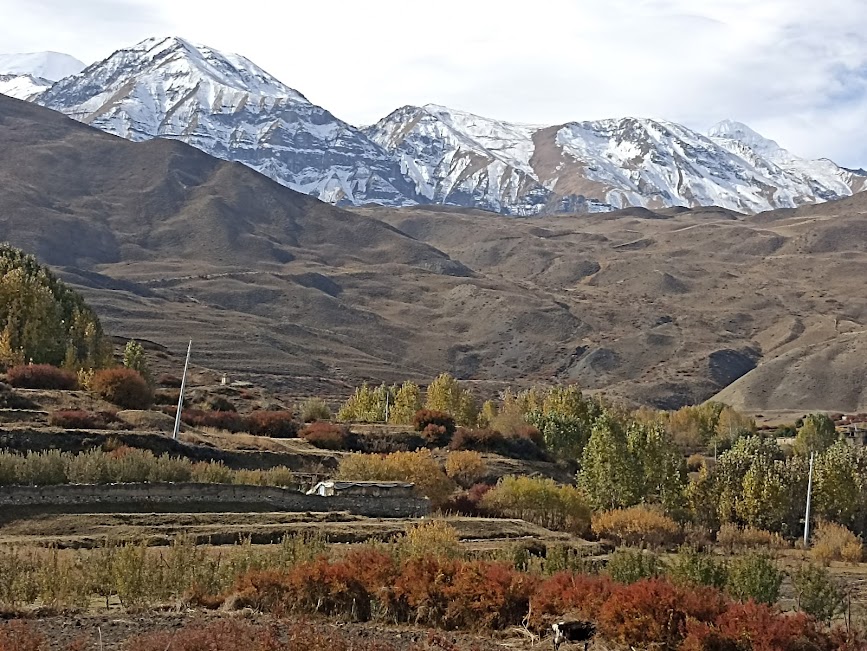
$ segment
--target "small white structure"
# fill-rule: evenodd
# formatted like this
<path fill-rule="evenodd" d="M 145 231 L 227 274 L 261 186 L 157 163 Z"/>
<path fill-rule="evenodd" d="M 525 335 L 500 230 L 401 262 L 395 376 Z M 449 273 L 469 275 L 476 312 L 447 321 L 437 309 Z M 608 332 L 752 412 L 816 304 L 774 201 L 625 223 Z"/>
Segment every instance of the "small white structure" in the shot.
<path fill-rule="evenodd" d="M 352 481 L 326 480 L 318 483 L 306 493 L 310 495 L 331 496 L 372 496 L 405 497 L 415 497 L 413 492 L 414 484 L 394 481 Z"/>

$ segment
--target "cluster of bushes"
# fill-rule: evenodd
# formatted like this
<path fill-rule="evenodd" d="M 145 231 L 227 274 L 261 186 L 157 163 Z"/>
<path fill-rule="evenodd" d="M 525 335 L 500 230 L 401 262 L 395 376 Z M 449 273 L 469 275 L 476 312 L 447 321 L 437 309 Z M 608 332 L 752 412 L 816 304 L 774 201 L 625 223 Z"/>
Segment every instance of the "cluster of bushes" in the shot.
<path fill-rule="evenodd" d="M 522 476 L 507 476 L 485 493 L 481 499 L 481 505 L 487 512 L 504 517 L 519 518 L 553 530 L 569 531 L 576 534 L 586 534 L 590 527 L 590 510 L 583 496 L 577 488 L 558 484 L 551 479 Z"/>
<path fill-rule="evenodd" d="M 104 411 L 68 410 L 61 410 L 50 413 L 49 424 L 53 426 L 69 429 L 128 429 L 130 426 L 119 418 L 115 413 Z"/>
<path fill-rule="evenodd" d="M 20 365 L 8 369 L 6 375 L 7 381 L 12 387 L 30 389 L 59 390 L 74 390 L 78 388 L 78 380 L 76 374 L 70 371 L 46 364 L 35 364 L 31 365 Z"/>
<path fill-rule="evenodd" d="M 296 486 L 297 482 L 290 470 L 282 466 L 266 470 L 233 470 L 218 462 L 193 462 L 188 459 L 166 455 L 156 456 L 149 451 L 125 447 L 121 447 L 111 451 L 93 450 L 76 454 L 51 450 L 43 452 L 30 452 L 20 455 L 4 451 L 0 453 L 0 485 L 55 485 L 71 483 L 84 484 L 182 482 L 240 484 L 271 486 Z"/>
<path fill-rule="evenodd" d="M 45 606 L 59 608 L 87 608 L 95 597 L 103 598 L 107 608 L 114 597 L 126 608 L 140 608 L 183 599 L 194 599 L 196 594 L 222 594 L 229 590 L 238 578 L 251 571 L 290 566 L 315 559 L 326 552 L 325 540 L 316 535 L 285 536 L 279 545 L 255 546 L 247 538 L 225 548 L 213 555 L 205 545 L 198 545 L 191 536 L 174 537 L 169 547 L 155 548 L 144 542 L 118 542 L 109 540 L 94 549 L 71 550 L 0 547 L 0 605 L 5 609 L 16 609 L 38 602 Z"/>
<path fill-rule="evenodd" d="M 291 411 L 267 411 L 263 410 L 253 411 L 248 415 L 244 415 L 231 411 L 184 409 L 181 415 L 181 421 L 192 427 L 210 427 L 236 433 L 246 432 L 258 436 L 266 436 L 276 438 L 294 438 L 298 436 L 300 426 Z M 163 412 L 174 417 L 177 412 L 177 407 L 164 407 Z"/>
<path fill-rule="evenodd" d="M 129 368 L 119 367 L 94 371 L 87 375 L 87 389 L 100 398 L 125 409 L 146 409 L 153 403 L 153 389 L 139 372 Z M 75 390 L 80 387 L 79 376 L 70 371 L 45 364 L 37 365 L 20 365 L 9 369 L 6 374 L 8 383 L 12 386 L 18 388 L 50 390 Z"/>
<path fill-rule="evenodd" d="M 107 544 L 94 550 L 18 550 L 13 547 L 0 548 L 0 605 L 14 609 L 38 601 L 52 607 L 81 607 L 97 596 L 108 600 L 116 596 L 126 608 L 137 608 L 181 599 L 190 605 L 248 607 L 277 614 L 320 615 L 357 620 L 412 623 L 450 630 L 498 630 L 525 623 L 541 633 L 565 613 L 596 621 L 601 635 L 615 645 L 691 650 L 714 649 L 856 649 L 861 642 L 827 630 L 823 624 L 841 610 L 828 588 L 826 571 L 819 567 L 802 568 L 792 577 L 803 614 L 781 614 L 770 602 L 779 588 L 780 572 L 766 557 L 746 556 L 723 566 L 713 557 L 685 549 L 667 566 L 648 553 L 626 550 L 612 555 L 606 576 L 569 571 L 540 574 L 520 570 L 513 561 L 465 558 L 453 529 L 440 520 L 417 525 L 390 545 L 375 543 L 353 548 L 337 556 L 330 556 L 321 538 L 286 537 L 281 545 L 253 548 L 247 541 L 213 555 L 187 538 L 179 538 L 162 551 L 143 544 Z M 563 563 L 550 549 L 552 565 Z"/>
<path fill-rule="evenodd" d="M 658 508 L 651 508 L 644 506 L 635 506 L 625 509 L 618 509 L 600 512 L 593 515 L 592 522 L 592 531 L 601 538 L 609 540 L 618 545 L 660 547 L 681 541 L 681 526 Z"/>
<path fill-rule="evenodd" d="M 449 450 L 471 450 L 481 452 L 494 453 L 514 458 L 529 460 L 542 460 L 547 459 L 544 449 L 544 440 L 539 430 L 531 426 L 524 426 L 507 435 L 497 430 L 491 429 L 475 429 L 461 428 L 457 429 L 448 444 Z"/>
<path fill-rule="evenodd" d="M 237 580 L 233 598 L 235 603 L 275 613 L 317 614 L 355 619 L 407 622 L 451 630 L 497 630 L 521 624 L 530 612 L 530 627 L 541 632 L 566 611 L 596 621 L 601 635 L 614 644 L 638 648 L 691 649 L 723 648 L 752 649 L 838 649 L 841 640 L 807 615 L 785 615 L 765 604 L 734 602 L 712 587 L 678 585 L 661 578 L 643 579 L 625 586 L 605 578 L 565 572 L 544 579 L 516 570 L 505 563 L 434 556 L 399 558 L 377 549 L 361 548 L 335 560 L 322 559 L 297 565 L 286 572 L 253 572 Z M 706 647 L 711 637 L 717 646 Z"/>

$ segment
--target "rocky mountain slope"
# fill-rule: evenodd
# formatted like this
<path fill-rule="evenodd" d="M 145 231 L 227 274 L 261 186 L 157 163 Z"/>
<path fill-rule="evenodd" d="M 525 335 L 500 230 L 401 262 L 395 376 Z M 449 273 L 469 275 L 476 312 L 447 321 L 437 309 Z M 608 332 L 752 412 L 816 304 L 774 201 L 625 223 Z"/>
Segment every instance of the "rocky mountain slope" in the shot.
<path fill-rule="evenodd" d="M 192 337 L 198 364 L 279 385 L 294 382 L 359 382 L 363 379 L 429 378 L 448 367 L 468 374 L 491 368 L 494 375 L 556 363 L 557 351 L 581 327 L 580 320 L 556 302 L 517 284 L 479 275 L 429 245 L 413 239 L 381 221 L 351 213 L 288 189 L 244 166 L 221 161 L 174 140 L 159 139 L 135 143 L 116 138 L 35 105 L 0 96 L 0 165 L 0 239 L 33 252 L 84 293 L 110 333 L 147 339 L 181 352 Z"/>
<path fill-rule="evenodd" d="M 798 158 L 739 123 L 723 122 L 711 129 L 708 137 L 671 122 L 632 118 L 572 123 L 548 127 L 510 124 L 435 105 L 401 108 L 366 130 L 370 138 L 399 157 L 403 171 L 415 183 L 418 193 L 429 201 L 479 207 L 520 216 L 542 212 L 602 211 L 640 205 L 652 209 L 676 206 L 693 207 L 715 205 L 747 213 L 795 206 L 848 196 L 865 188 L 866 175 L 842 169 L 828 160 L 812 161 Z"/>
<path fill-rule="evenodd" d="M 81 71 L 86 66 L 82 62 L 68 55 L 54 52 L 41 52 L 21 54 L 0 54 L 0 93 L 20 99 L 31 100 L 49 88 L 58 80 Z"/>
<path fill-rule="evenodd" d="M 242 56 L 221 53 L 177 38 L 151 39 L 117 52 L 74 76 L 62 80 L 38 98 L 37 102 L 115 135 L 138 141 L 156 137 L 178 139 L 222 159 L 240 162 L 293 189 L 332 203 L 360 203 L 376 201 L 398 206 L 411 201 L 414 193 L 390 155 L 353 127 L 331 115 Z"/>
<path fill-rule="evenodd" d="M 335 394 L 362 380 L 428 379 L 444 369 L 487 387 L 546 380 L 571 381 L 636 402 L 671 407 L 721 394 L 756 409 L 823 409 L 867 412 L 867 364 L 862 347 L 867 313 L 867 195 L 750 216 L 719 208 L 632 208 L 615 212 L 512 220 L 481 210 L 429 206 L 360 208 L 347 212 L 290 190 L 241 165 L 222 162 L 177 141 L 160 139 L 135 143 L 113 137 L 35 105 L 0 97 L 0 215 L 0 238 L 35 253 L 84 292 L 111 333 L 148 339 L 182 353 L 192 336 L 198 365 L 282 387 L 329 386 Z"/>

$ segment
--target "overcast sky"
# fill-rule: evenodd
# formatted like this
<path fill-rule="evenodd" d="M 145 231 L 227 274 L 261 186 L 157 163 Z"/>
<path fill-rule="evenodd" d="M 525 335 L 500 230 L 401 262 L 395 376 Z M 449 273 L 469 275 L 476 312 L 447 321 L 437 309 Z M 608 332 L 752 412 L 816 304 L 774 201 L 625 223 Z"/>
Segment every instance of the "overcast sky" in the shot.
<path fill-rule="evenodd" d="M 624 116 L 666 118 L 703 131 L 725 117 L 742 121 L 801 156 L 829 157 L 850 167 L 867 166 L 867 0 L 534 0 L 522 2 L 483 0 L 152 0 L 0 0 L 0 52 L 60 51 L 90 63 L 150 36 L 172 35 L 244 55 L 340 118 L 357 125 L 372 123 L 401 105 L 437 103 L 495 118 L 541 124 Z"/>

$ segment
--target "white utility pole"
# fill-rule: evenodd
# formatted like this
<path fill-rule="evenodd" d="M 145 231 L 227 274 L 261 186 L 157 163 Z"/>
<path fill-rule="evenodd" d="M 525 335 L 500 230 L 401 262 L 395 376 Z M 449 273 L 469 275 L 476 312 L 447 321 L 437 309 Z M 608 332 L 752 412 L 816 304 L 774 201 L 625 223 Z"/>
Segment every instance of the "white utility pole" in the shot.
<path fill-rule="evenodd" d="M 809 543 L 810 523 L 811 499 L 813 474 L 814 456 L 814 452 L 811 452 L 809 471 L 805 517 L 804 540 L 804 548 L 806 549 Z"/>
<path fill-rule="evenodd" d="M 181 419 L 185 384 L 188 368 L 191 350 L 191 339 L 189 343 L 182 379 L 175 422 L 173 433 L 173 439 L 177 440 L 178 438 Z"/>

